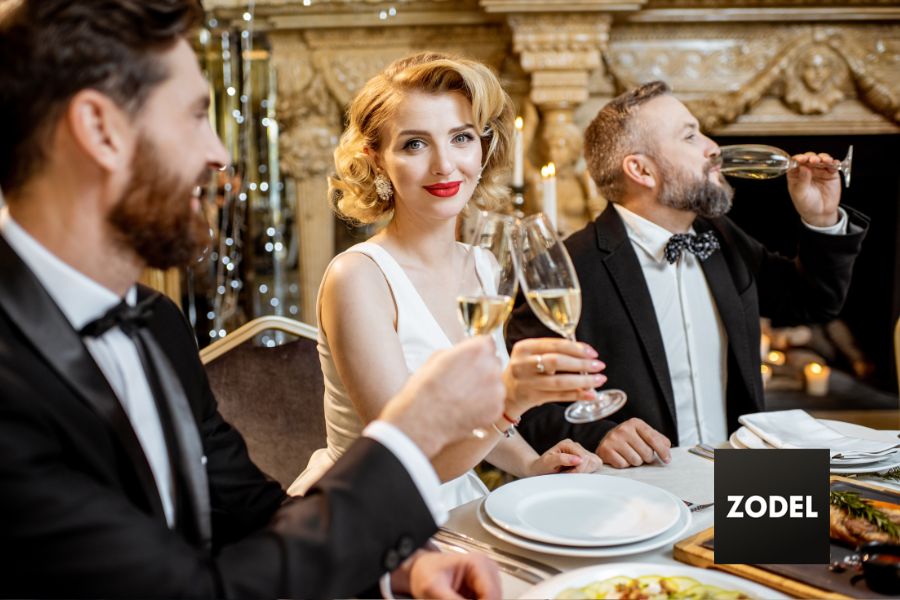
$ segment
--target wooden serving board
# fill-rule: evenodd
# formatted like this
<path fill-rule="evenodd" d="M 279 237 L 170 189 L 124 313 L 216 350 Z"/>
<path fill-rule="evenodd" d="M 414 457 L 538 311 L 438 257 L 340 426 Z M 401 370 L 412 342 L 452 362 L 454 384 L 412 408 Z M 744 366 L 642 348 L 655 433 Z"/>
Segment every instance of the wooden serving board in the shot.
<path fill-rule="evenodd" d="M 700 568 L 713 568 L 755 581 L 790 595 L 802 598 L 845 599 L 886 597 L 869 590 L 864 583 L 854 578 L 854 585 L 849 584 L 855 573 L 832 574 L 826 565 L 775 565 L 763 566 L 743 564 L 715 564 L 712 544 L 715 529 L 709 528 L 676 544 L 674 548 L 674 559 Z M 885 494 L 900 502 L 900 496 L 896 491 L 876 484 L 838 476 L 831 476 L 832 488 L 855 490 L 863 493 L 867 490 L 878 496 Z M 832 544 L 832 558 L 837 559 L 853 551 Z"/>

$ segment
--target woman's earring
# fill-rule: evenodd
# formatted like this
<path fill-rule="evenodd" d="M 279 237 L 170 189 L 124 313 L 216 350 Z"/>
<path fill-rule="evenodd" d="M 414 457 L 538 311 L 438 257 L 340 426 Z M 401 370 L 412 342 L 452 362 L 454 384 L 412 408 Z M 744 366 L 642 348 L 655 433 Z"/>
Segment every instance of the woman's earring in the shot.
<path fill-rule="evenodd" d="M 384 174 L 379 172 L 374 179 L 374 183 L 378 197 L 383 201 L 387 202 L 391 200 L 393 196 L 393 187 L 389 179 Z"/>

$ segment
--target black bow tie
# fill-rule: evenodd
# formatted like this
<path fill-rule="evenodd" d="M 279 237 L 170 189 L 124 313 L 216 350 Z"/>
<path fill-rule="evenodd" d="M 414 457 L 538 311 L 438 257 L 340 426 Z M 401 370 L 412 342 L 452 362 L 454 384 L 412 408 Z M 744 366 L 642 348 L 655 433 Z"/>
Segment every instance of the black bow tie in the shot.
<path fill-rule="evenodd" d="M 158 294 L 154 294 L 132 306 L 127 304 L 124 300 L 109 310 L 102 316 L 90 322 L 81 329 L 79 333 L 84 337 L 100 337 L 114 327 L 118 326 L 129 336 L 135 331 L 145 326 L 152 315 L 153 306 L 158 298 Z"/>
<path fill-rule="evenodd" d="M 696 234 L 682 233 L 673 235 L 667 243 L 664 250 L 664 254 L 667 261 L 671 264 L 675 263 L 680 257 L 683 251 L 687 251 L 696 255 L 699 260 L 704 261 L 714 252 L 720 248 L 719 242 L 712 231 L 708 231 L 700 234 Z"/>

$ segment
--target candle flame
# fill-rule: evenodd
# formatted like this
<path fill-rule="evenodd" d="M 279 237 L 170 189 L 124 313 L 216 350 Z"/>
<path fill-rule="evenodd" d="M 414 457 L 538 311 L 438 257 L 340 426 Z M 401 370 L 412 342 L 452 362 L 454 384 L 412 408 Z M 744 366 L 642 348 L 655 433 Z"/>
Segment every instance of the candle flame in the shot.
<path fill-rule="evenodd" d="M 822 373 L 823 369 L 823 366 L 818 363 L 813 362 L 808 365 L 807 365 L 809 372 L 813 374 L 817 374 Z"/>
<path fill-rule="evenodd" d="M 515 128 L 518 130 L 522 130 L 524 125 L 524 121 L 522 117 L 518 115 L 515 119 Z"/>
<path fill-rule="evenodd" d="M 765 364 L 762 364 L 761 367 L 761 372 L 763 375 L 768 374 L 771 370 L 769 366 Z"/>
<path fill-rule="evenodd" d="M 767 356 L 767 361 L 772 364 L 777 365 L 781 365 L 785 364 L 786 358 L 783 352 L 777 351 L 770 351 Z"/>
<path fill-rule="evenodd" d="M 541 173 L 542 177 L 546 178 L 555 176 L 555 166 L 553 162 L 551 162 L 541 168 Z"/>

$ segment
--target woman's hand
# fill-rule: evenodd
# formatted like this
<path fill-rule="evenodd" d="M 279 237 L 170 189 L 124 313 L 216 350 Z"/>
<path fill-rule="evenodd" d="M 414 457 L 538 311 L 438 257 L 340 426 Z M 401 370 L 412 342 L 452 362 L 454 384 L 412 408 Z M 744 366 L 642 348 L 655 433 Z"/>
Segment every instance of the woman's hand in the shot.
<path fill-rule="evenodd" d="M 539 457 L 530 465 L 527 475 L 531 476 L 563 472 L 580 473 L 592 473 L 598 471 L 603 463 L 599 456 L 587 450 L 580 444 L 569 439 L 565 439 L 558 443 Z"/>
<path fill-rule="evenodd" d="M 513 419 L 517 419 L 529 409 L 548 402 L 586 400 L 592 400 L 595 396 L 594 389 L 606 382 L 606 376 L 600 373 L 606 365 L 597 359 L 598 353 L 588 345 L 559 338 L 535 338 L 522 340 L 514 345 L 509 362 L 503 374 L 504 383 L 507 391 L 506 400 L 506 414 Z"/>

